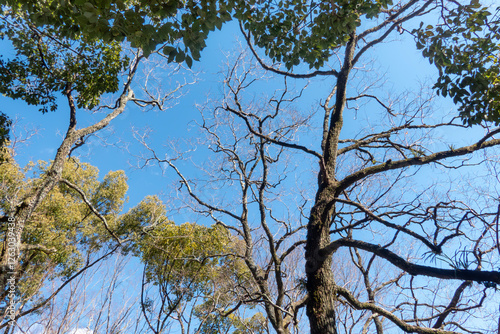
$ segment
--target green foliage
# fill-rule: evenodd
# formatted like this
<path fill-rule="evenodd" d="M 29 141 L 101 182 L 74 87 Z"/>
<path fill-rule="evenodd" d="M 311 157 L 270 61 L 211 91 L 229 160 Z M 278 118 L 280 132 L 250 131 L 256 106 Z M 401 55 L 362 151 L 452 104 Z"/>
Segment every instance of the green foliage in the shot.
<path fill-rule="evenodd" d="M 204 1 L 180 0 L 165 1 L 157 0 L 142 0 L 138 1 L 124 0 L 109 1 L 79 0 L 74 1 L 60 0 L 39 1 L 33 0 L 1 0 L 0 4 L 7 6 L 17 13 L 27 13 L 30 19 L 37 27 L 44 26 L 60 27 L 60 33 L 71 40 L 85 36 L 86 41 L 99 40 L 105 43 L 128 41 L 132 47 L 141 48 L 147 56 L 160 45 L 164 44 L 172 47 L 165 50 L 171 61 L 181 62 L 185 60 L 188 65 L 200 58 L 200 52 L 205 46 L 205 41 L 209 32 L 216 28 L 220 29 L 223 23 L 231 19 L 229 11 L 234 1 Z M 178 41 L 182 41 L 182 47 L 177 45 Z"/>
<path fill-rule="evenodd" d="M 132 239 L 142 238 L 144 234 L 157 226 L 163 226 L 166 224 L 173 224 L 165 217 L 166 210 L 165 205 L 155 196 L 148 196 L 136 206 L 125 214 L 121 216 L 117 228 L 118 234 L 125 238 L 134 238 Z M 137 245 L 133 245 L 129 251 L 136 249 Z"/>
<path fill-rule="evenodd" d="M 60 37 L 61 33 L 57 28 L 38 28 L 30 21 L 17 16 L 4 13 L 0 22 L 0 35 L 2 39 L 7 38 L 11 43 L 16 53 L 14 57 L 8 58 L 0 57 L 0 92 L 13 99 L 22 99 L 31 105 L 39 105 L 42 112 L 53 111 L 57 109 L 57 94 L 73 91 L 77 93 L 76 101 L 79 108 L 93 108 L 98 104 L 101 96 L 106 93 L 116 92 L 119 88 L 119 75 L 128 62 L 128 58 L 121 55 L 121 47 L 118 42 L 106 43 L 98 41 L 89 41 L 78 35 L 73 35 L 72 39 Z"/>
<path fill-rule="evenodd" d="M 60 184 L 49 193 L 26 224 L 22 240 L 22 250 L 20 259 L 21 269 L 18 285 L 21 298 L 32 300 L 38 293 L 42 283 L 47 279 L 68 278 L 81 268 L 89 255 L 114 244 L 114 241 L 104 227 L 102 222 L 94 215 L 78 193 L 64 184 Z M 122 209 L 127 188 L 125 174 L 121 171 L 108 173 L 102 181 L 98 181 L 98 168 L 71 158 L 66 164 L 63 176 L 84 191 L 89 199 L 111 222 L 116 221 L 119 213 Z M 12 211 L 17 203 L 30 194 L 33 188 L 41 183 L 50 165 L 44 162 L 29 165 L 25 170 L 21 169 L 11 157 L 7 163 L 0 164 L 0 209 L 3 214 Z M 5 225 L 0 232 L 3 241 L 6 231 Z"/>
<path fill-rule="evenodd" d="M 369 18 L 376 17 L 382 9 L 393 3 L 389 0 L 365 0 L 349 1 L 345 0 L 325 1 L 285 0 L 276 2 L 265 1 L 253 6 L 249 6 L 237 13 L 237 17 L 244 23 L 244 27 L 252 33 L 256 45 L 265 49 L 266 55 L 275 61 L 284 63 L 288 70 L 304 61 L 311 68 L 321 68 L 330 57 L 334 49 L 345 45 L 350 35 L 360 24 L 360 19 L 363 15 Z"/>
<path fill-rule="evenodd" d="M 195 296 L 204 295 L 208 302 L 217 293 L 217 300 L 226 302 L 225 306 L 232 301 L 229 287 L 233 288 L 249 279 L 248 273 L 238 255 L 241 251 L 236 242 L 226 230 L 219 226 L 206 227 L 201 225 L 189 223 L 177 225 L 167 219 L 165 206 L 156 196 L 149 196 L 125 214 L 120 214 L 126 201 L 127 179 L 123 171 L 111 171 L 100 181 L 98 168 L 71 157 L 65 164 L 62 177 L 85 193 L 89 202 L 105 218 L 110 229 L 121 238 L 130 240 L 121 248 L 124 253 L 130 252 L 139 257 L 146 266 L 146 279 L 155 286 L 169 286 L 168 293 L 172 301 L 188 302 Z M 31 305 L 43 299 L 43 284 L 48 280 L 67 279 L 84 267 L 88 257 L 93 258 L 115 246 L 116 242 L 99 218 L 82 198 L 81 194 L 73 188 L 62 182 L 51 190 L 26 223 L 23 233 L 20 260 L 20 269 L 17 276 L 18 299 Z M 14 212 L 19 203 L 27 199 L 33 191 L 44 182 L 50 170 L 50 163 L 39 161 L 21 169 L 9 154 L 0 166 L 0 212 L 4 215 Z M 5 240 L 7 229 L 5 223 L 0 230 L 0 237 Z M 252 319 L 246 320 L 249 326 L 254 326 Z M 219 292 L 217 287 L 224 287 Z"/>
<path fill-rule="evenodd" d="M 477 124 L 485 120 L 500 124 L 500 7 L 492 13 L 487 7 L 482 7 L 478 0 L 473 0 L 467 5 L 459 5 L 446 16 L 446 20 L 443 24 L 435 26 L 429 25 L 425 27 L 421 25 L 415 32 L 417 36 L 417 46 L 423 53 L 439 70 L 439 77 L 434 87 L 443 96 L 450 96 L 459 107 L 460 114 L 464 123 L 470 125 Z"/>
<path fill-rule="evenodd" d="M 200 334 L 214 334 L 223 333 L 244 334 L 248 333 L 257 334 L 262 334 L 269 333 L 267 326 L 268 321 L 262 313 L 258 312 L 248 318 L 243 318 L 233 313 L 225 317 L 218 314 L 211 314 L 205 315 L 199 310 L 207 307 L 207 305 L 200 305 L 195 312 L 198 317 L 204 320 L 200 329 Z"/>
<path fill-rule="evenodd" d="M 8 116 L 1 112 L 0 113 L 0 165 L 9 160 L 10 157 L 8 153 L 8 147 L 10 136 L 10 128 L 12 124 L 12 122 L 8 117 Z"/>
<path fill-rule="evenodd" d="M 238 293 L 247 294 L 254 290 L 251 276 L 242 258 L 244 251 L 243 245 L 230 235 L 226 229 L 218 225 L 207 226 L 191 223 L 176 225 L 165 217 L 165 205 L 156 196 L 149 196 L 136 207 L 122 217 L 123 230 L 134 231 L 135 239 L 128 249 L 141 259 L 145 266 L 146 283 L 159 289 L 155 296 L 166 302 L 159 313 L 171 311 L 192 301 L 194 314 L 203 324 L 201 333 L 211 333 L 223 328 L 244 328 L 243 323 L 249 326 L 257 326 L 255 319 L 240 319 L 236 317 L 223 318 L 217 310 L 228 310 L 235 306 L 238 301 Z M 146 298 L 146 307 L 149 312 L 154 312 L 154 302 Z"/>
<path fill-rule="evenodd" d="M 253 316 L 245 318 L 243 314 L 233 310 L 237 303 L 243 299 L 250 293 L 256 289 L 250 274 L 244 262 L 238 257 L 227 257 L 216 267 L 215 274 L 206 285 L 207 289 L 203 298 L 203 303 L 200 303 L 194 307 L 194 314 L 201 321 L 200 333 L 206 334 L 231 332 L 236 334 L 251 333 L 268 333 L 268 319 L 261 313 L 256 311 L 251 303 L 247 303 L 246 308 Z M 242 255 L 243 246 L 233 239 L 226 249 L 234 254 L 238 254 Z"/>
<path fill-rule="evenodd" d="M 15 202 L 12 198 L 19 199 L 26 193 L 26 189 L 30 186 L 25 180 L 25 174 L 19 167 L 13 159 L 7 146 L 2 152 L 2 157 L 6 162 L 0 165 L 0 207 L 3 212 L 11 212 L 14 208 Z"/>
<path fill-rule="evenodd" d="M 10 127 L 12 123 L 12 122 L 8 117 L 8 116 L 1 112 L 0 113 L 0 149 L 4 147 L 8 141 L 10 137 L 9 138 L 10 131 Z M 1 157 L 0 159 L 0 163 L 2 161 Z"/>
<path fill-rule="evenodd" d="M 248 333 L 263 334 L 268 333 L 267 326 L 267 320 L 261 312 L 254 314 L 251 318 L 244 319 L 237 317 L 230 317 L 233 323 L 233 326 L 237 329 L 232 333 L 237 334 L 243 334 Z"/>
<path fill-rule="evenodd" d="M 108 1 L 79 0 L 75 1 L 59 0 L 38 1 L 32 0 L 1 0 L 0 4 L 7 6 L 15 13 L 25 15 L 38 27 L 44 26 L 57 27 L 60 35 L 73 40 L 83 38 L 87 41 L 101 41 L 105 43 L 128 41 L 132 47 L 141 48 L 147 56 L 160 45 L 169 61 L 184 62 L 189 66 L 199 59 L 209 32 L 221 28 L 223 24 L 235 17 L 251 32 L 257 45 L 265 49 L 266 54 L 274 60 L 284 63 L 289 70 L 303 61 L 311 67 L 318 68 L 324 65 L 332 54 L 332 50 L 345 44 L 349 36 L 360 23 L 360 17 L 372 18 L 378 16 L 381 10 L 392 4 L 392 0 L 364 0 L 350 1 L 346 0 L 322 1 L 301 0 L 265 1 L 220 0 L 216 1 L 171 0 L 173 1 L 147 0 L 132 1 L 128 0 Z"/>
<path fill-rule="evenodd" d="M 163 219 L 137 243 L 136 254 L 140 256 L 146 267 L 146 279 L 154 284 L 166 284 L 172 286 L 172 293 L 178 297 L 189 299 L 196 291 L 208 292 L 209 282 L 217 276 L 222 257 L 228 250 L 231 240 L 226 230 L 218 226 L 207 227 L 192 223 L 185 223 L 181 225 L 176 225 L 170 221 Z M 157 199 L 147 198 L 146 205 L 149 201 Z"/>

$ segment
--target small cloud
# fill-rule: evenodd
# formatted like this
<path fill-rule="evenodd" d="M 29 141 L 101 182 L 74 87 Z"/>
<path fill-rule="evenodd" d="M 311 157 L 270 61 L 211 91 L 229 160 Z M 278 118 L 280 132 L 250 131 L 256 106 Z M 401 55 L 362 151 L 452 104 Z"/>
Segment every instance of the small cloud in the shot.
<path fill-rule="evenodd" d="M 77 328 L 79 329 L 75 329 L 69 332 L 68 334 L 93 334 L 93 330 L 85 328 Z"/>
<path fill-rule="evenodd" d="M 17 330 L 13 333 L 18 334 L 24 333 L 27 334 L 39 334 L 46 333 L 46 330 L 43 325 L 38 324 L 38 325 L 33 326 L 27 331 L 21 331 Z M 94 334 L 93 330 L 85 328 L 76 328 L 66 333 L 69 334 Z"/>

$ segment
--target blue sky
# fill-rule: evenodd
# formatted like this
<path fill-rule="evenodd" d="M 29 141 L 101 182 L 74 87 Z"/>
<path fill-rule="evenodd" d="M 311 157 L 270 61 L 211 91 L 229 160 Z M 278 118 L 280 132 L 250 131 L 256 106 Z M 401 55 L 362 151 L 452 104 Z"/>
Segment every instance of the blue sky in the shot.
<path fill-rule="evenodd" d="M 233 23 L 224 26 L 222 31 L 214 31 L 207 42 L 208 47 L 203 51 L 201 63 L 195 63 L 193 69 L 199 80 L 195 85 L 191 85 L 175 106 L 165 112 L 153 110 L 146 112 L 130 104 L 124 113 L 114 120 L 109 127 L 98 134 L 103 140 L 95 138 L 87 145 L 75 152 L 82 160 L 99 167 L 101 179 L 110 170 L 124 169 L 129 179 L 129 187 L 127 209 L 134 206 L 147 195 L 162 194 L 167 201 L 170 192 L 168 185 L 179 181 L 172 171 L 167 169 L 165 174 L 156 166 L 143 169 L 136 168 L 136 155 L 141 154 L 141 147 L 134 138 L 132 130 L 140 131 L 151 130 L 149 139 L 152 145 L 160 150 L 171 141 L 179 141 L 191 139 L 198 135 L 195 122 L 201 118 L 195 104 L 203 104 L 208 98 L 215 99 L 220 96 L 220 77 L 219 72 L 226 55 L 233 52 L 241 37 L 237 25 Z M 28 132 L 37 129 L 37 133 L 25 143 L 19 146 L 16 159 L 22 167 L 30 161 L 49 160 L 53 158 L 65 132 L 68 120 L 67 109 L 62 99 L 59 111 L 41 114 L 36 107 L 28 106 L 21 101 L 14 101 L 0 96 L 0 109 L 16 121 L 14 135 L 22 137 Z M 413 39 L 407 34 L 395 36 L 398 40 L 378 46 L 363 58 L 367 68 L 373 66 L 378 76 L 385 73 L 387 78 L 381 80 L 381 88 L 384 92 L 392 90 L 396 92 L 410 91 L 417 92 L 420 84 L 432 79 L 437 72 L 420 53 L 415 49 Z M 315 107 L 320 99 L 324 99 L 328 85 L 323 78 L 312 83 L 305 92 L 299 108 L 307 110 Z M 346 133 L 357 133 L 357 115 L 348 112 L 345 117 Z M 196 220 L 200 218 L 188 212 L 178 212 L 169 217 L 178 223 Z M 90 114 L 85 111 L 79 111 L 78 115 L 81 119 L 81 125 L 100 118 L 103 114 Z M 447 100 L 437 98 L 436 103 L 443 112 L 453 111 L 454 106 Z M 204 148 L 190 147 L 203 156 Z M 196 170 L 191 167 L 185 171 L 195 174 Z M 201 219 L 200 223 L 213 223 Z"/>
<path fill-rule="evenodd" d="M 129 179 L 129 206 L 136 205 L 145 195 L 163 192 L 165 179 L 157 168 L 153 169 L 139 170 L 133 167 L 137 160 L 126 151 L 127 146 L 132 150 L 138 146 L 131 136 L 132 129 L 140 130 L 147 128 L 152 129 L 151 138 L 155 144 L 161 144 L 170 139 L 191 137 L 194 130 L 193 120 L 199 119 L 199 114 L 194 103 L 204 103 L 207 97 L 216 97 L 220 91 L 218 80 L 218 72 L 226 55 L 231 53 L 242 39 L 236 24 L 232 23 L 224 26 L 222 31 L 212 32 L 207 43 L 207 47 L 202 53 L 201 63 L 195 63 L 192 71 L 197 72 L 198 82 L 194 85 L 189 86 L 185 96 L 178 100 L 178 104 L 166 111 L 153 111 L 144 112 L 130 103 L 125 112 L 108 127 L 98 134 L 114 146 L 103 145 L 103 141 L 96 138 L 86 147 L 82 147 L 76 153 L 81 155 L 81 159 L 98 166 L 102 177 L 109 170 L 124 169 Z M 24 137 L 27 132 L 36 130 L 36 134 L 27 142 L 19 147 L 16 159 L 22 166 L 30 161 L 45 160 L 53 158 L 65 132 L 68 120 L 67 109 L 63 99 L 59 105 L 61 110 L 42 114 L 35 107 L 26 105 L 23 101 L 14 101 L 0 96 L 0 109 L 17 122 L 14 131 L 17 136 Z M 364 58 L 371 59 L 378 73 L 386 73 L 387 80 L 383 88 L 390 87 L 397 91 L 416 89 L 419 82 L 424 82 L 433 76 L 436 72 L 414 47 L 413 40 L 405 34 L 397 42 L 382 44 Z M 325 91 L 320 81 L 306 90 L 307 100 L 312 104 L 325 96 Z M 86 120 L 99 119 L 103 114 L 92 115 L 84 111 L 79 111 L 80 124 L 85 124 Z M 451 104 L 445 102 L 445 108 L 452 108 Z M 309 108 L 304 102 L 302 108 Z M 372 65 L 371 60 L 366 65 Z"/>

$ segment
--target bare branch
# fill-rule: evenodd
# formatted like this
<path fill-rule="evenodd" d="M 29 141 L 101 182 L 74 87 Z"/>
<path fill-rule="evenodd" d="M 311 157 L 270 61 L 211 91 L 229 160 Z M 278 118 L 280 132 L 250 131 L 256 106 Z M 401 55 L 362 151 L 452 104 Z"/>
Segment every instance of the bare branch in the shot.
<path fill-rule="evenodd" d="M 496 271 L 486 271 L 459 269 L 443 269 L 432 267 L 419 265 L 411 263 L 384 247 L 357 240 L 342 238 L 331 243 L 320 251 L 321 256 L 324 257 L 334 252 L 340 247 L 351 247 L 367 251 L 387 260 L 392 264 L 413 276 L 419 276 L 419 275 L 444 279 L 483 282 L 492 282 L 500 284 L 500 272 Z"/>
<path fill-rule="evenodd" d="M 368 302 L 361 302 L 353 296 L 350 291 L 340 286 L 336 286 L 336 290 L 338 294 L 345 298 L 353 307 L 359 310 L 367 309 L 379 314 L 383 316 L 391 321 L 404 331 L 408 333 L 436 334 L 461 334 L 457 332 L 431 328 L 427 328 L 419 326 L 410 325 L 405 322 L 397 317 L 391 312 L 384 309 L 383 308 Z"/>
<path fill-rule="evenodd" d="M 420 157 L 416 157 L 395 161 L 389 160 L 384 163 L 363 169 L 352 174 L 346 177 L 341 181 L 340 181 L 337 189 L 344 190 L 357 181 L 371 175 L 386 171 L 398 169 L 411 166 L 419 166 L 453 157 L 463 156 L 470 153 L 487 148 L 496 146 L 500 144 L 500 139 L 494 139 L 487 141 L 485 140 L 493 135 L 488 134 L 476 143 L 471 145 L 439 152 L 425 156 Z M 494 132 L 497 133 L 498 129 Z"/>

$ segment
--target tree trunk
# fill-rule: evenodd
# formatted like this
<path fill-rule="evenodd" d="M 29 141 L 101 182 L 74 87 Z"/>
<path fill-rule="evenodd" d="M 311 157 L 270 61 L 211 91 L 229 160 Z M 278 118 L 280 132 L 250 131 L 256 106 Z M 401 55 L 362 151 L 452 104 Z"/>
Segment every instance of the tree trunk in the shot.
<path fill-rule="evenodd" d="M 307 304 L 307 314 L 310 324 L 310 330 L 311 334 L 336 334 L 335 304 L 336 300 L 335 283 L 331 268 L 332 262 L 332 256 L 330 255 L 325 258 L 321 256 L 320 249 L 328 245 L 330 241 L 328 220 L 326 221 L 322 219 L 327 215 L 329 210 L 325 202 L 321 202 L 313 207 L 311 216 L 308 227 L 308 231 L 306 247 L 306 263 L 307 289 L 309 297 Z"/>
<path fill-rule="evenodd" d="M 349 74 L 353 66 L 353 58 L 356 45 L 356 37 L 354 31 L 346 47 L 343 66 L 337 77 L 336 86 L 336 99 L 326 135 L 322 144 L 323 156 L 319 163 L 320 167 L 320 172 L 318 176 L 318 189 L 314 205 L 309 218 L 305 252 L 306 260 L 306 270 L 308 298 L 307 309 L 307 315 L 309 319 L 311 334 L 337 334 L 335 314 L 336 294 L 336 287 L 332 267 L 332 255 L 326 255 L 320 251 L 330 243 L 330 227 L 335 210 L 335 199 L 338 195 L 338 183 L 335 177 L 337 165 L 337 155 L 339 139 L 343 124 L 343 113 L 345 106 L 347 85 Z"/>

